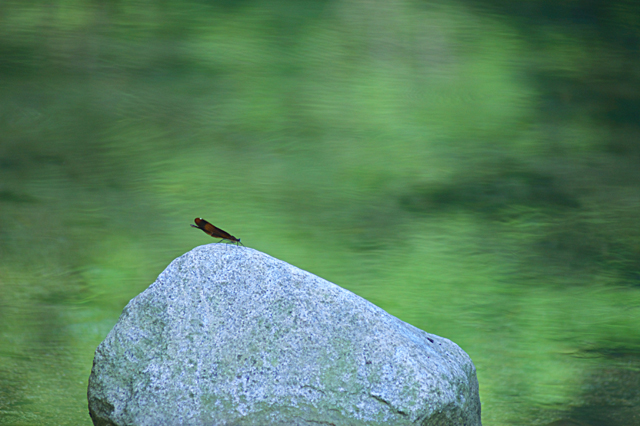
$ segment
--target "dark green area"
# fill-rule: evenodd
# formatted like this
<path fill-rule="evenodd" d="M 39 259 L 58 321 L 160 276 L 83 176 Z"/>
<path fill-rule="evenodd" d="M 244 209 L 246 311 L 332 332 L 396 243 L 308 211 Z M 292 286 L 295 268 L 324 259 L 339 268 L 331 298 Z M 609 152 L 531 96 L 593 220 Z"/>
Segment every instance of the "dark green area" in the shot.
<path fill-rule="evenodd" d="M 631 1 L 534 1 L 462 0 L 454 2 L 251 1 L 118 2 L 76 1 L 5 1 L 0 4 L 0 400 L 0 423 L 10 425 L 89 424 L 85 393 L 94 349 L 114 324 L 127 301 L 146 288 L 172 259 L 210 239 L 187 225 L 202 216 L 256 248 L 346 287 L 415 326 L 454 340 L 471 355 L 478 368 L 485 425 L 585 424 L 593 426 L 638 424 L 637 374 L 640 357 L 640 62 L 640 5 Z"/>

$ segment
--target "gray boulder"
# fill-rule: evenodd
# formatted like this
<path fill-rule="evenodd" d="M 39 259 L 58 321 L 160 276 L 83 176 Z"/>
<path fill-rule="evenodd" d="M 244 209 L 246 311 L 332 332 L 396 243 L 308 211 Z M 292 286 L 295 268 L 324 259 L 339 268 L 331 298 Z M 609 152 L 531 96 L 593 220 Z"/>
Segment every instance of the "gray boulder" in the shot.
<path fill-rule="evenodd" d="M 196 248 L 173 261 L 151 286 L 126 306 L 118 322 L 96 351 L 88 389 L 89 408 L 94 425 L 190 425 L 395 425 L 472 426 L 481 425 L 479 395 L 475 367 L 466 353 L 450 340 L 424 332 L 394 317 L 360 297 L 327 281 L 253 249 L 222 244 L 211 244 Z"/>

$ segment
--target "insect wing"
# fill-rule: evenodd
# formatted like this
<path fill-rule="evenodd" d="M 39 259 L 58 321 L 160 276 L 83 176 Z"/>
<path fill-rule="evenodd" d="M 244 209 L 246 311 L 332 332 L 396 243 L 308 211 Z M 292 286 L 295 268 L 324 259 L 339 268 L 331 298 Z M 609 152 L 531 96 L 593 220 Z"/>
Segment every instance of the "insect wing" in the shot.
<path fill-rule="evenodd" d="M 200 218 L 196 218 L 195 222 L 198 228 L 202 230 L 209 235 L 216 238 L 226 239 L 232 241 L 238 241 L 238 239 L 233 236 L 225 231 L 213 225 L 207 221 Z"/>

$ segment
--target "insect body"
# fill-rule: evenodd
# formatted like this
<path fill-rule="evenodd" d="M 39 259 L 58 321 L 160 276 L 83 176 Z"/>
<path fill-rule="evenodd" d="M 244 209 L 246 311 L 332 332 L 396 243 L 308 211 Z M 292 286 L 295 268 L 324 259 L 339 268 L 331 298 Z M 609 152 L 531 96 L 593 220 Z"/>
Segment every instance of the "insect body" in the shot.
<path fill-rule="evenodd" d="M 201 218 L 194 219 L 195 225 L 192 224 L 189 226 L 200 229 L 207 234 L 215 238 L 221 238 L 221 241 L 228 240 L 242 245 L 239 238 L 235 237 L 223 230 L 213 225 L 207 221 Z"/>

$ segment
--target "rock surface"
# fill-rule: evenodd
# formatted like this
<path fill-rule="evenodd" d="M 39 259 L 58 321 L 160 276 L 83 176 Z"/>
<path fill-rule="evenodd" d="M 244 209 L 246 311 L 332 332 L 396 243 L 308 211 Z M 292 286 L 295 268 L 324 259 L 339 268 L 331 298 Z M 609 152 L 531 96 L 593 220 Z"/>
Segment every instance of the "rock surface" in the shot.
<path fill-rule="evenodd" d="M 327 281 L 253 249 L 222 244 L 210 244 L 196 248 L 173 261 L 151 286 L 126 306 L 118 322 L 96 351 L 88 389 L 89 406 L 94 425 L 243 425 L 389 425 L 472 426 L 481 425 L 478 386 L 474 365 L 466 353 L 451 341 L 425 332 L 405 323 L 358 296 Z"/>

